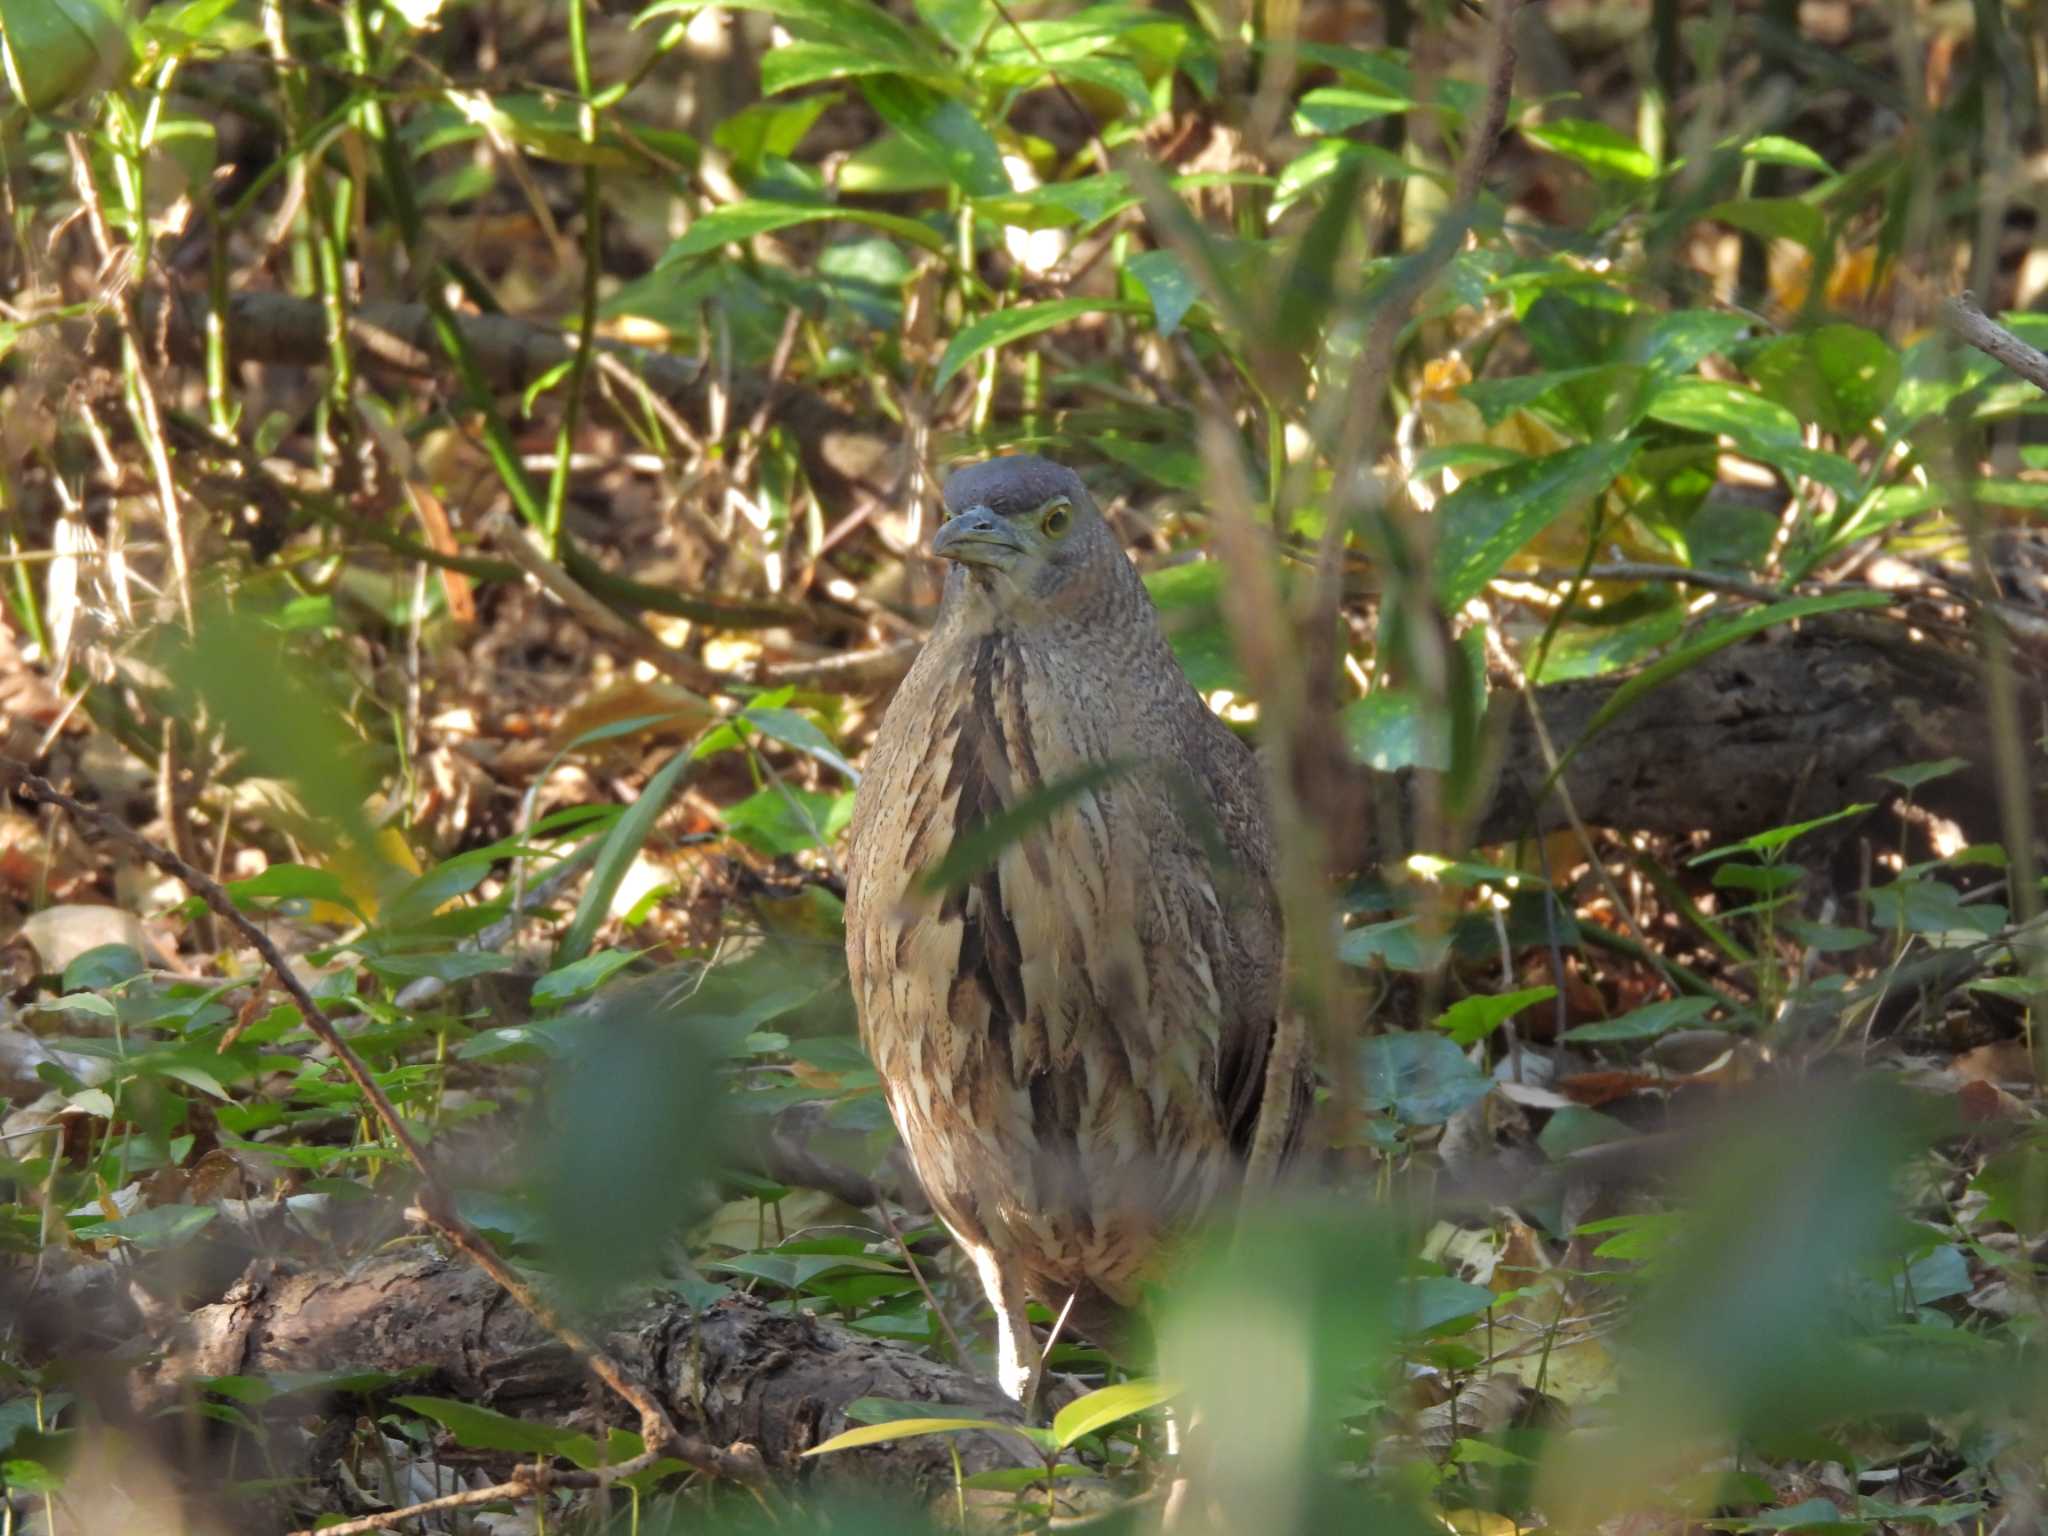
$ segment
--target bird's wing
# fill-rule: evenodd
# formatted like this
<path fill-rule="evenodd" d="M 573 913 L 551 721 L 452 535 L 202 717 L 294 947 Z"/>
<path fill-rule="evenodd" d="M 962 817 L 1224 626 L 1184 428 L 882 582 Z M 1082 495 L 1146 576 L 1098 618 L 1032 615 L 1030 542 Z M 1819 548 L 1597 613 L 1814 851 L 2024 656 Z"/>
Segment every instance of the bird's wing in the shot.
<path fill-rule="evenodd" d="M 1216 1101 L 1232 1146 L 1242 1155 L 1248 1152 L 1255 1131 L 1282 988 L 1284 938 L 1279 901 L 1274 885 L 1274 851 L 1262 774 L 1255 754 L 1189 692 L 1200 718 L 1192 717 L 1183 755 L 1214 825 L 1192 829 L 1208 847 L 1224 916 L 1211 960 L 1223 1006 L 1217 1058 Z"/>

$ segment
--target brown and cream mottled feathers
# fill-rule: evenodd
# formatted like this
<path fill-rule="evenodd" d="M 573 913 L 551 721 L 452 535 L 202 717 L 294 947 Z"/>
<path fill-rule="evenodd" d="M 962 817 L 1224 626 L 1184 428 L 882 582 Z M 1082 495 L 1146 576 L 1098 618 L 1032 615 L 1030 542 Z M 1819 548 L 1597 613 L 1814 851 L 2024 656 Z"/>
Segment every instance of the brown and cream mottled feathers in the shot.
<path fill-rule="evenodd" d="M 1075 474 L 1042 458 L 1000 457 L 954 474 L 933 551 L 953 561 L 936 627 L 883 719 L 858 794 L 851 835 L 846 944 L 861 1030 L 916 1170 L 937 1211 L 974 1258 L 1002 1323 L 1004 1386 L 1018 1393 L 1036 1355 L 1021 1315 L 1024 1290 L 1059 1308 L 1074 1295 L 1076 1324 L 1100 1337 L 1132 1301 L 1162 1238 L 1231 1187 L 1252 1139 L 1281 989 L 1282 939 L 1261 781 L 1253 754 L 1202 703 L 1170 653 L 1141 580 Z M 963 884 L 929 895 L 920 880 L 960 840 L 1038 791 L 1086 782 Z"/>

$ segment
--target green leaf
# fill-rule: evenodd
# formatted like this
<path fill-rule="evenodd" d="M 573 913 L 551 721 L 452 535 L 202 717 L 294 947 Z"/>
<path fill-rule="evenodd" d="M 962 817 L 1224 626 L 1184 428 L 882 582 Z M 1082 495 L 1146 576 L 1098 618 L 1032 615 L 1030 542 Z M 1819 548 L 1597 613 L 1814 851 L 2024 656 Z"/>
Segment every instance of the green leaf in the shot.
<path fill-rule="evenodd" d="M 1403 1280 L 1401 1287 L 1403 1303 L 1400 1314 L 1403 1327 L 1413 1333 L 1427 1333 L 1448 1323 L 1483 1315 L 1497 1299 L 1486 1287 L 1446 1275 L 1420 1275 Z"/>
<path fill-rule="evenodd" d="M 86 91 L 114 82 L 129 64 L 130 48 L 126 17 L 115 0 L 0 0 L 0 49 L 10 87 L 31 110 L 43 111 Z"/>
<path fill-rule="evenodd" d="M 1022 1436 L 1038 1450 L 1041 1436 L 1050 1450 L 1059 1448 L 1046 1431 L 986 1419 L 933 1417 L 920 1419 L 908 1419 L 861 1426 L 844 1431 L 803 1452 L 803 1456 L 808 1457 L 928 1435 L 972 1431 L 999 1432 Z"/>
<path fill-rule="evenodd" d="M 1200 295 L 1198 286 L 1172 251 L 1161 249 L 1141 252 L 1125 263 L 1124 270 L 1139 283 L 1151 301 L 1156 329 L 1161 337 L 1171 337 Z"/>
<path fill-rule="evenodd" d="M 775 855 L 795 854 L 829 843 L 845 826 L 851 815 L 852 794 L 834 794 L 773 783 L 724 811 L 725 829 L 759 851 Z"/>
<path fill-rule="evenodd" d="M 936 391 L 943 388 L 961 368 L 988 351 L 1088 314 L 1142 312 L 1146 307 L 1132 301 L 1085 298 L 1066 298 L 993 311 L 978 317 L 956 332 L 943 353 L 931 387 Z"/>
<path fill-rule="evenodd" d="M 1585 445 L 1488 472 L 1464 484 L 1438 507 L 1437 591 L 1445 609 L 1455 611 L 1480 592 L 1522 545 L 1571 507 L 1606 489 L 1634 456 L 1638 440 L 1630 436 L 1616 441 Z"/>
<path fill-rule="evenodd" d="M 73 1228 L 73 1236 L 93 1240 L 117 1238 L 147 1252 L 178 1247 L 194 1238 L 220 1214 L 217 1208 L 206 1206 L 164 1205 L 148 1208 L 117 1220 L 92 1222 Z"/>
<path fill-rule="evenodd" d="M 1787 137 L 1776 135 L 1759 135 L 1743 144 L 1740 151 L 1743 158 L 1765 163 L 1812 170 L 1829 175 L 1834 174 L 1833 168 L 1825 158 L 1804 144 Z"/>
<path fill-rule="evenodd" d="M 1748 370 L 1765 395 L 1823 430 L 1844 439 L 1860 435 L 1890 403 L 1899 383 L 1901 364 L 1892 347 L 1876 334 L 1855 325 L 1834 324 L 1783 337 L 1765 347 L 1750 360 Z"/>
<path fill-rule="evenodd" d="M 552 971 L 541 977 L 532 990 L 530 1000 L 536 1007 L 559 1008 L 593 992 L 612 976 L 641 958 L 635 951 L 613 949 L 596 952 Z"/>
<path fill-rule="evenodd" d="M 1861 815 L 1872 808 L 1871 803 L 1855 803 L 1819 817 L 1770 829 L 1741 840 L 1700 853 L 1687 860 L 1688 867 L 1694 867 L 1738 853 L 1774 854 L 1808 832 L 1844 819 Z"/>
<path fill-rule="evenodd" d="M 1852 499 L 1860 493 L 1860 476 L 1854 466 L 1840 456 L 1807 448 L 1801 439 L 1799 419 L 1787 408 L 1757 393 L 1727 383 L 1688 376 L 1665 384 L 1650 402 L 1646 415 L 1672 426 L 1729 438 L 1740 453 L 1776 468 L 1790 480 L 1805 475 Z"/>
<path fill-rule="evenodd" d="M 1302 96 L 1296 110 L 1297 131 L 1304 137 L 1336 137 L 1361 124 L 1412 109 L 1416 105 L 1408 96 L 1366 88 L 1339 86 L 1312 89 Z"/>
<path fill-rule="evenodd" d="M 1012 190 L 999 147 L 967 104 L 900 75 L 863 79 L 861 89 L 872 108 L 888 125 L 944 171 L 955 186 L 971 197 L 997 196 Z"/>
<path fill-rule="evenodd" d="M 1611 1042 L 1654 1038 L 1679 1027 L 1700 1021 L 1722 1004 L 1715 998 L 1702 996 L 1685 996 L 1648 1005 L 1613 1019 L 1597 1021 L 1567 1029 L 1559 1038 L 1576 1043 Z"/>
<path fill-rule="evenodd" d="M 1345 706 L 1339 718 L 1352 759 L 1383 774 L 1418 767 L 1445 773 L 1451 768 L 1450 729 L 1442 711 L 1427 704 L 1415 690 L 1382 686 Z"/>
<path fill-rule="evenodd" d="M 948 243 L 944 235 L 924 224 L 899 216 L 851 206 L 749 200 L 705 212 L 663 255 L 663 266 L 779 229 L 810 222 L 838 220 L 873 226 L 937 252 L 945 252 Z"/>
<path fill-rule="evenodd" d="M 782 92 L 823 81 L 903 73 L 903 63 L 863 48 L 851 48 L 830 42 L 794 41 L 768 50 L 760 62 L 760 87 L 762 95 L 772 97 Z"/>
<path fill-rule="evenodd" d="M 1367 967 L 1378 961 L 1394 970 L 1417 974 L 1433 969 L 1441 962 L 1446 949 L 1446 939 L 1441 935 L 1428 934 L 1416 917 L 1409 916 L 1347 929 L 1338 938 L 1338 959 L 1348 966 Z"/>
<path fill-rule="evenodd" d="M 1200 559 L 1147 572 L 1144 581 L 1160 616 L 1161 626 L 1178 663 L 1196 691 L 1206 695 L 1224 689 L 1241 694 L 1247 687 L 1221 601 L 1225 570 L 1214 561 Z"/>
<path fill-rule="evenodd" d="M 471 1403 L 428 1396 L 406 1395 L 393 1398 L 395 1404 L 441 1424 L 464 1447 L 476 1450 L 507 1451 L 525 1455 L 572 1456 L 579 1450 L 587 1456 L 596 1449 L 588 1435 L 551 1425 L 514 1418 Z"/>
<path fill-rule="evenodd" d="M 1367 1101 L 1408 1125 L 1439 1125 L 1491 1090 L 1491 1081 L 1448 1037 L 1432 1032 L 1397 1032 L 1364 1040 L 1358 1055 Z"/>
<path fill-rule="evenodd" d="M 695 756 L 695 747 L 676 752 L 649 780 L 638 797 L 609 829 L 592 868 L 591 877 L 553 956 L 556 969 L 587 955 L 598 926 L 605 920 L 614 894 Z"/>
<path fill-rule="evenodd" d="M 743 711 L 742 718 L 756 726 L 764 735 L 806 754 L 838 772 L 857 785 L 860 775 L 811 719 L 799 712 L 787 709 L 752 706 Z"/>
<path fill-rule="evenodd" d="M 1706 209 L 1703 216 L 1766 239 L 1783 239 L 1817 251 L 1826 239 L 1826 220 L 1818 208 L 1794 198 L 1751 198 L 1718 203 Z"/>
<path fill-rule="evenodd" d="M 1539 125 L 1523 125 L 1522 135 L 1542 148 L 1576 162 L 1596 176 L 1641 181 L 1653 179 L 1657 174 L 1657 163 L 1640 145 L 1601 122 L 1569 118 Z"/>
<path fill-rule="evenodd" d="M 2009 915 L 2005 906 L 1990 902 L 1965 903 L 1956 888 L 1934 879 L 1917 879 L 1896 882 L 1872 889 L 1869 894 L 1871 917 L 1879 925 L 1939 939 L 1955 938 L 1967 942 L 1994 937 L 2003 927 Z"/>
<path fill-rule="evenodd" d="M 1450 1040 L 1460 1047 L 1467 1047 L 1490 1034 L 1504 1022 L 1522 1009 L 1556 997 L 1556 986 L 1545 985 L 1502 994 L 1479 994 L 1459 1000 L 1444 1011 L 1435 1022 Z"/>
<path fill-rule="evenodd" d="M 1876 771 L 1874 776 L 1885 779 L 1909 790 L 1950 775 L 1970 765 L 1968 760 L 1960 757 L 1949 757 Z"/>
<path fill-rule="evenodd" d="M 1084 1436 L 1105 1426 L 1150 1410 L 1173 1397 L 1180 1390 L 1176 1385 L 1153 1379 L 1132 1379 L 1087 1393 L 1059 1410 L 1051 1426 L 1053 1437 L 1062 1449 L 1070 1447 Z"/>
<path fill-rule="evenodd" d="M 1073 228 L 1081 235 L 1142 200 L 1123 173 L 1111 171 L 971 201 L 977 217 L 998 225 L 1012 225 L 1028 229 Z M 1127 269 L 1155 253 L 1145 252 L 1133 258 Z"/>

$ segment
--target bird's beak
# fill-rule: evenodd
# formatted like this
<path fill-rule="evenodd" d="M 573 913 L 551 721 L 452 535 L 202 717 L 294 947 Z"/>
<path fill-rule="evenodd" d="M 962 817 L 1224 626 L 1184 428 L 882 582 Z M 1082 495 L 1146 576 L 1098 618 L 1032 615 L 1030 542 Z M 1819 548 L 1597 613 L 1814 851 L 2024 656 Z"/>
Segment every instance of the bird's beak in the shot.
<path fill-rule="evenodd" d="M 1029 550 L 1021 532 L 1009 521 L 985 507 L 975 507 L 962 512 L 941 525 L 931 541 L 931 554 L 965 565 L 1004 570 Z"/>

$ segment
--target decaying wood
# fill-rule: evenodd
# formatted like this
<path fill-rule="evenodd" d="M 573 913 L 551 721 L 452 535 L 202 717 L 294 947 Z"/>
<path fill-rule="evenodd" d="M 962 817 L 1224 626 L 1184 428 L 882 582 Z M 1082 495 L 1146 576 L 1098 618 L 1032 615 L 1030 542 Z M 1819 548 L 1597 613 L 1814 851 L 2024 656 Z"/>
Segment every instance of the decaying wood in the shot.
<path fill-rule="evenodd" d="M 423 1371 L 404 1390 L 458 1398 L 527 1420 L 594 1428 L 591 1378 L 575 1356 L 476 1267 L 432 1247 L 304 1269 L 258 1261 L 221 1298 L 174 1321 L 160 1356 L 130 1377 L 128 1406 L 139 1420 L 176 1405 L 194 1382 L 213 1376 L 295 1371 Z M 676 1297 L 655 1297 L 613 1319 L 598 1335 L 609 1356 L 652 1389 L 675 1423 L 709 1444 L 751 1444 L 773 1473 L 938 1490 L 952 1483 L 954 1449 L 965 1473 L 1024 1463 L 1021 1442 L 990 1433 L 905 1440 L 805 1462 L 802 1452 L 849 1426 L 847 1406 L 866 1396 L 933 1403 L 933 1413 L 1015 1420 L 1015 1410 L 986 1379 L 807 1314 L 735 1296 L 696 1312 Z"/>
<path fill-rule="evenodd" d="M 1967 767 L 1916 792 L 1916 803 L 1956 822 L 1974 842 L 2000 839 L 1981 676 L 1973 659 L 1931 643 L 1912 643 L 1896 623 L 1833 621 L 1777 633 L 1731 647 L 1648 693 L 1576 753 L 1564 778 L 1586 822 L 1608 828 L 1673 835 L 1703 832 L 1717 844 L 1897 793 L 1877 772 L 1951 755 L 1972 759 Z M 1537 798 L 1544 781 L 1543 759 L 1519 699 L 1503 694 L 1498 701 L 1505 716 L 1499 759 L 1506 766 L 1477 820 L 1473 841 L 1488 846 L 1568 824 L 1555 795 Z M 1549 685 L 1536 692 L 1548 731 L 1561 750 L 1578 738 L 1621 683 L 1607 679 Z M 1374 791 L 1376 805 L 1406 804 L 1413 775 L 1404 772 Z M 1378 858 L 1385 832 L 1363 828 L 1367 840 L 1352 855 L 1362 867 Z"/>

